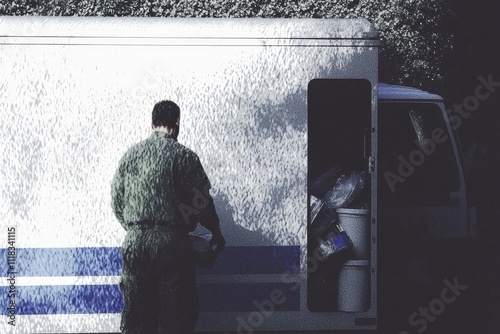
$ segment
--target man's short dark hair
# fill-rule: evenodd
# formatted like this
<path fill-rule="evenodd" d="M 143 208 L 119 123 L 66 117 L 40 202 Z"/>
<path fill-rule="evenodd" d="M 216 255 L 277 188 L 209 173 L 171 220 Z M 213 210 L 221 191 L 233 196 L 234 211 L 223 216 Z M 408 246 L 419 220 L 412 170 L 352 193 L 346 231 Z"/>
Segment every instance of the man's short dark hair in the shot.
<path fill-rule="evenodd" d="M 159 102 L 155 104 L 152 114 L 152 123 L 154 127 L 161 126 L 165 126 L 171 128 L 175 126 L 180 116 L 180 109 L 177 104 L 173 102 L 168 100 L 164 100 Z"/>

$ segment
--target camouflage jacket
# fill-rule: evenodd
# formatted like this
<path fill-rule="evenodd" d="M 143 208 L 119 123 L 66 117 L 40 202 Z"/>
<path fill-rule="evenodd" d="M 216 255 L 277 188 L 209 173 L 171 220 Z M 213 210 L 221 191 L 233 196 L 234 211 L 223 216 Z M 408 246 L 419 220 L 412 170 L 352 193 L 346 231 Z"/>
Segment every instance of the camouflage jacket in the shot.
<path fill-rule="evenodd" d="M 211 186 L 198 157 L 194 152 L 179 143 L 164 132 L 154 131 L 148 138 L 132 146 L 122 157 L 112 182 L 111 192 L 113 212 L 120 223 L 127 231 L 136 221 L 147 220 L 161 221 L 165 224 L 171 224 L 175 226 L 185 226 L 192 231 L 198 222 L 213 232 L 219 230 L 219 221 L 209 190 Z"/>

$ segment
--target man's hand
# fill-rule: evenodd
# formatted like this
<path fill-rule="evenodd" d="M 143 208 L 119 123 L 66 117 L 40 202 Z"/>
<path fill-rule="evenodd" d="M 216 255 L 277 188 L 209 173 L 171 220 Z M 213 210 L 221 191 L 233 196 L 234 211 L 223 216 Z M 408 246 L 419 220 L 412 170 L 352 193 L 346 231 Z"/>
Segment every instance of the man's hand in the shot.
<path fill-rule="evenodd" d="M 224 249 L 226 242 L 220 230 L 220 229 L 212 233 L 212 237 L 209 243 L 209 247 L 214 251 L 220 252 Z"/>

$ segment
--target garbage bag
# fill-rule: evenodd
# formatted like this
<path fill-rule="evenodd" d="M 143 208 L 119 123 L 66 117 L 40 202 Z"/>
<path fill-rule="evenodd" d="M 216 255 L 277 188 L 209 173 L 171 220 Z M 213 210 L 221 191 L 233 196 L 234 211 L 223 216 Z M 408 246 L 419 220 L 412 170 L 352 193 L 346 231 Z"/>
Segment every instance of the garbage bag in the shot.
<path fill-rule="evenodd" d="M 310 219 L 309 223 L 311 224 L 316 218 L 323 206 L 324 205 L 322 201 L 317 198 L 313 196 L 310 196 L 310 207 L 309 205 L 310 211 Z"/>
<path fill-rule="evenodd" d="M 342 170 L 342 166 L 337 164 L 326 172 L 312 181 L 309 185 L 309 191 L 311 195 L 317 198 L 322 199 L 335 183 L 338 179 Z"/>
<path fill-rule="evenodd" d="M 318 213 L 312 221 L 309 227 L 309 232 L 312 237 L 316 238 L 320 236 L 327 230 L 338 223 L 338 214 L 334 211 L 328 209 L 322 202 L 320 205 L 320 209 Z"/>
<path fill-rule="evenodd" d="M 339 208 L 344 207 L 354 200 L 365 186 L 366 176 L 365 172 L 360 172 L 354 171 L 347 175 L 341 175 L 337 181 L 331 189 L 326 194 L 323 200 L 326 206 L 331 209 L 335 209 Z"/>

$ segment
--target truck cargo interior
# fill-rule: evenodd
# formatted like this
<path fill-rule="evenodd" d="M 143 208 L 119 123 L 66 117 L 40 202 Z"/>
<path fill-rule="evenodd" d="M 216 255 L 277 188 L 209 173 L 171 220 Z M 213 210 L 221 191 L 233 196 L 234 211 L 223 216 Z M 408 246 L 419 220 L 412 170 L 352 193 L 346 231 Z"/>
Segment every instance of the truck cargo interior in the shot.
<path fill-rule="evenodd" d="M 310 81 L 308 89 L 308 256 L 307 305 L 311 312 L 366 311 L 370 304 L 369 271 L 370 249 L 369 215 L 371 201 L 370 194 L 370 179 L 368 167 L 368 159 L 370 155 L 371 119 L 371 86 L 369 81 L 354 79 L 318 79 Z"/>

